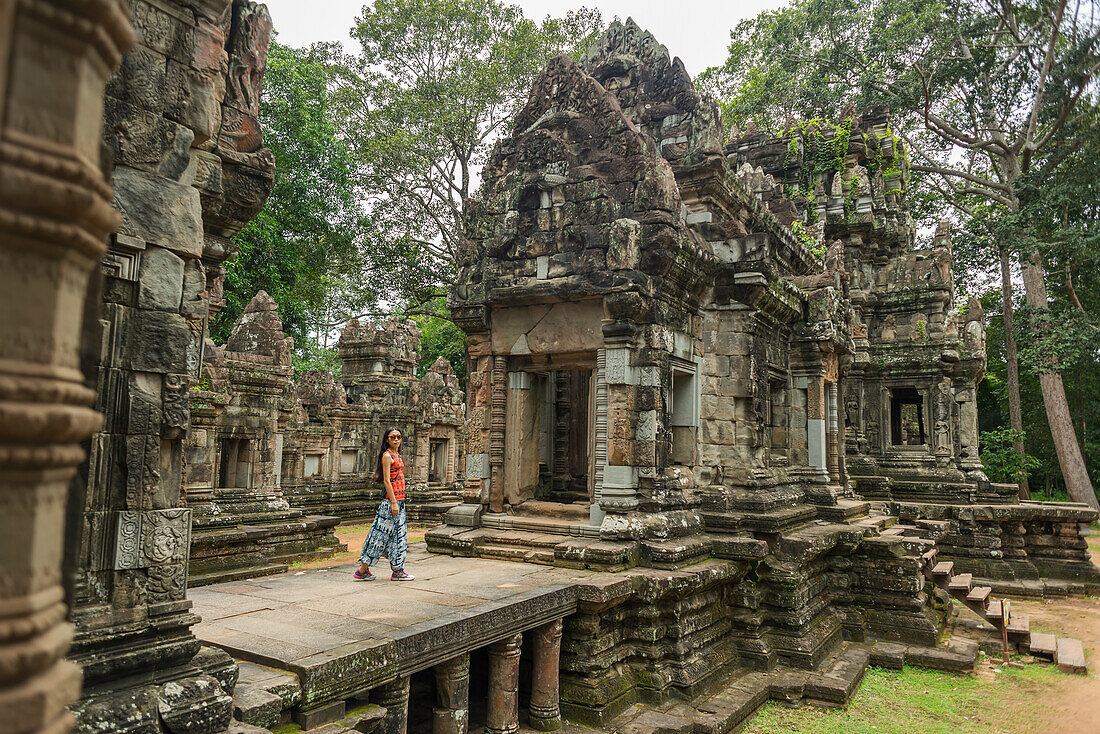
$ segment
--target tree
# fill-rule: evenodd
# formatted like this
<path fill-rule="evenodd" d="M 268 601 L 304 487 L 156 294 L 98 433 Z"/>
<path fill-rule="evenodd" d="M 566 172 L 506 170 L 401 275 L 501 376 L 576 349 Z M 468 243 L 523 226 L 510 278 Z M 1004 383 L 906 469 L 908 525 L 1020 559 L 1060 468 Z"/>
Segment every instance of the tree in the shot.
<path fill-rule="evenodd" d="M 540 24 L 524 18 L 520 9 L 494 0 L 376 0 L 372 7 L 365 7 L 352 32 L 363 48 L 359 57 L 342 57 L 343 72 L 338 91 L 363 188 L 384 257 L 378 265 L 396 292 L 393 300 L 414 309 L 440 295 L 442 285 L 452 280 L 454 258 L 463 232 L 463 213 L 490 145 L 526 100 L 531 84 L 549 58 L 564 51 L 582 52 L 602 24 L 598 12 L 581 9 L 559 19 L 547 18 Z"/>
<path fill-rule="evenodd" d="M 901 129 L 913 159 L 909 169 L 919 174 L 965 218 L 977 218 L 990 209 L 993 219 L 1014 226 L 1001 244 L 1007 257 L 1019 256 L 1031 324 L 1050 324 L 1047 273 L 1044 268 L 1049 244 L 1021 215 L 1026 208 L 1021 189 L 1031 177 L 1050 182 L 1067 162 L 1066 151 L 1096 134 L 1097 73 L 1100 69 L 1100 22 L 1093 4 L 1084 0 L 973 0 L 963 2 L 856 0 L 798 0 L 789 8 L 751 20 L 734 31 L 729 63 L 709 76 L 712 87 L 727 92 L 727 110 L 736 111 L 753 99 L 768 96 L 792 115 L 812 114 L 841 98 L 848 87 L 859 102 L 885 101 L 920 128 L 918 134 Z M 1048 360 L 1039 377 L 1048 422 L 1070 498 L 1099 507 L 1071 418 L 1058 360 Z M 1010 269 L 1002 267 L 1005 317 L 1011 319 L 1013 305 Z"/>
<path fill-rule="evenodd" d="M 258 290 L 265 289 L 278 302 L 284 327 L 295 339 L 301 353 L 311 350 L 319 335 L 325 334 L 336 303 L 354 312 L 377 302 L 379 290 L 357 275 L 368 265 L 364 244 L 371 229 L 360 202 L 361 190 L 355 178 L 356 167 L 333 104 L 331 88 L 336 71 L 328 62 L 332 49 L 321 45 L 307 51 L 271 43 L 260 111 L 266 145 L 272 149 L 276 164 L 276 182 L 263 210 L 234 238 L 241 251 L 227 266 L 225 289 L 226 306 L 211 325 L 212 336 L 223 342 L 236 318 Z"/>
<path fill-rule="evenodd" d="M 466 342 L 464 333 L 448 319 L 445 298 L 437 297 L 427 304 L 422 313 L 412 316 L 421 332 L 421 342 L 417 375 L 422 377 L 439 357 L 443 357 L 449 361 L 460 383 L 464 384 L 466 376 Z"/>

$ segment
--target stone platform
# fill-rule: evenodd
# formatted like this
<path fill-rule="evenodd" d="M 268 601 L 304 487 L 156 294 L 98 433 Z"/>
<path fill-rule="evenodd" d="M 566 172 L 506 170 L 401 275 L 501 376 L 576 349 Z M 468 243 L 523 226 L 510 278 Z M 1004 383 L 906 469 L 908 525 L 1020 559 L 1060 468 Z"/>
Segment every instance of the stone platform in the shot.
<path fill-rule="evenodd" d="M 295 675 L 299 691 L 285 696 L 291 718 L 308 728 L 343 717 L 346 702 L 403 679 L 407 687 L 409 677 L 474 650 L 493 645 L 572 614 L 577 609 L 577 582 L 591 573 L 487 560 L 431 556 L 419 545 L 412 546 L 406 568 L 417 576 L 413 582 L 389 582 L 385 560 L 377 566 L 378 578 L 370 582 L 352 582 L 354 564 L 268 577 L 247 582 L 218 584 L 190 591 L 190 598 L 203 621 L 193 629 L 203 643 L 225 649 L 237 659 Z"/>

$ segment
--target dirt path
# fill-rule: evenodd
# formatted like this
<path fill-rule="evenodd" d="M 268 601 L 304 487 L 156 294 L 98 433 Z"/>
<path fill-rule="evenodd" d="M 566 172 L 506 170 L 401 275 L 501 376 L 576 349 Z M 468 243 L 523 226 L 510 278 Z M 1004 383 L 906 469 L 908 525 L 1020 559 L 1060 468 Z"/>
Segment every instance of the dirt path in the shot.
<path fill-rule="evenodd" d="M 1086 676 L 1064 675 L 1058 677 L 1056 685 L 1037 685 L 1034 696 L 1020 697 L 1009 703 L 1009 715 L 1017 715 L 1022 724 L 1019 732 L 1040 732 L 1044 734 L 1089 734 L 1100 731 L 1100 597 L 1088 597 L 1045 601 L 1035 600 L 1014 600 L 1014 607 L 1020 613 L 1029 615 L 1032 631 L 1072 637 L 1082 640 L 1090 673 Z M 1093 535 L 1089 540 L 1093 563 L 1100 566 L 1100 534 L 1094 525 Z"/>

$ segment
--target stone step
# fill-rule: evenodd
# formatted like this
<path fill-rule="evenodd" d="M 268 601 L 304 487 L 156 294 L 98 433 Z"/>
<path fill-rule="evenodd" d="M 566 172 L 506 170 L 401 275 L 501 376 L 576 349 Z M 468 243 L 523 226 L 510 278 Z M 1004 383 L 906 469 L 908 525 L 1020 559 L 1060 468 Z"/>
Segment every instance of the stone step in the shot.
<path fill-rule="evenodd" d="M 978 605 L 984 605 L 987 601 L 992 590 L 990 587 L 975 587 L 967 594 L 966 599 L 967 602 Z"/>
<path fill-rule="evenodd" d="M 833 522 L 850 522 L 857 518 L 864 518 L 869 515 L 870 505 L 867 501 L 839 498 L 835 506 L 818 506 L 818 515 L 821 519 Z"/>
<path fill-rule="evenodd" d="M 941 562 L 935 565 L 932 571 L 933 576 L 950 578 L 953 574 L 953 562 L 945 561 L 946 562 Z"/>
<path fill-rule="evenodd" d="M 989 622 L 999 625 L 1002 619 L 1002 601 L 990 601 L 987 605 L 984 615 Z"/>
<path fill-rule="evenodd" d="M 246 684 L 238 683 L 233 692 L 233 715 L 238 721 L 255 726 L 270 729 L 279 725 L 282 711 L 282 699 L 277 695 L 258 687 Z"/>
<path fill-rule="evenodd" d="M 1030 629 L 1030 618 L 1026 615 L 1019 615 L 1011 614 L 1007 630 L 1009 638 L 1015 641 L 1023 643 L 1029 641 L 1031 636 Z"/>
<path fill-rule="evenodd" d="M 922 562 L 925 567 L 933 567 L 935 564 L 935 560 L 939 551 L 934 547 L 922 555 Z"/>
<path fill-rule="evenodd" d="M 972 587 L 973 579 L 972 574 L 964 573 L 952 577 L 948 583 L 948 590 L 954 593 L 961 593 L 968 594 Z"/>
<path fill-rule="evenodd" d="M 1037 633 L 1031 633 L 1028 646 L 1030 654 L 1037 657 L 1053 660 L 1057 649 L 1055 636 L 1053 634 Z"/>
<path fill-rule="evenodd" d="M 858 686 L 870 662 L 870 651 L 861 645 L 848 645 L 821 674 L 811 674 L 804 685 L 803 695 L 805 698 L 835 705 L 845 705 Z"/>
<path fill-rule="evenodd" d="M 693 731 L 702 734 L 721 734 L 738 730 L 741 724 L 754 714 L 766 701 L 768 697 L 767 679 L 759 673 L 751 673 L 732 678 L 718 691 L 704 700 L 695 703 L 696 712 L 693 717 Z"/>
<path fill-rule="evenodd" d="M 472 534 L 476 544 L 485 543 L 495 545 L 508 545 L 529 548 L 536 548 L 551 549 L 563 540 L 562 536 L 549 533 L 532 532 L 513 530 L 502 531 L 482 528 Z"/>
<path fill-rule="evenodd" d="M 523 562 L 530 551 L 531 550 L 522 546 L 512 545 L 502 545 L 486 543 L 477 543 L 477 549 L 478 557 L 492 559 L 519 562 Z"/>
<path fill-rule="evenodd" d="M 298 704 L 301 698 L 301 685 L 299 677 L 292 672 L 245 661 L 238 662 L 239 670 L 239 683 L 258 688 L 278 696 L 282 702 L 281 706 L 283 710 L 287 710 Z"/>
<path fill-rule="evenodd" d="M 1056 645 L 1055 662 L 1062 672 L 1073 674 L 1086 675 L 1087 670 L 1083 646 L 1080 640 L 1072 638 L 1058 638 Z"/>
<path fill-rule="evenodd" d="M 268 564 L 270 565 L 248 567 L 188 576 L 188 587 L 190 588 L 230 581 L 234 581 L 251 578 L 278 574 L 286 572 L 289 568 L 284 564 Z"/>

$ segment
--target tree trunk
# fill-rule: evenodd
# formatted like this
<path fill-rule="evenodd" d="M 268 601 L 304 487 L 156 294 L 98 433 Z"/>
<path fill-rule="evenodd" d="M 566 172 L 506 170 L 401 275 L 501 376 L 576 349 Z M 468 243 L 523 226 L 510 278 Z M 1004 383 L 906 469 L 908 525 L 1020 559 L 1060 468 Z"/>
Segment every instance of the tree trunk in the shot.
<path fill-rule="evenodd" d="M 1093 488 L 1076 436 L 1061 376 L 1057 373 L 1040 373 L 1040 384 L 1051 433 L 1068 493 L 1072 501 L 1088 504 L 1092 508 L 1100 510 L 1100 506 Z M 1035 310 L 1046 310 L 1049 304 L 1042 269 L 1037 253 L 1033 253 L 1023 261 L 1023 272 L 1027 303 Z"/>
<path fill-rule="evenodd" d="M 1011 429 L 1023 433 L 1022 414 L 1016 340 L 1014 332 L 1013 299 L 1012 301 L 1013 287 L 1010 269 L 1009 253 L 1006 247 L 1000 246 L 999 251 L 1002 285 L 1003 311 L 1003 323 L 1005 335 L 1009 416 Z M 1020 500 L 1030 500 L 1030 490 L 1026 472 L 1018 482 Z M 1023 459 L 1027 458 L 1022 438 L 1014 443 L 1014 447 Z"/>

